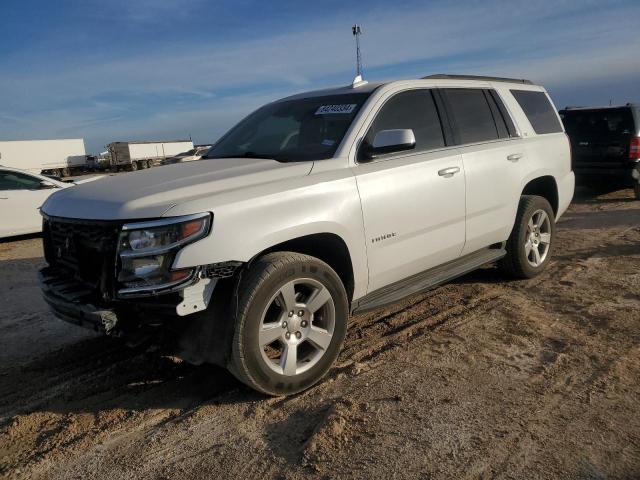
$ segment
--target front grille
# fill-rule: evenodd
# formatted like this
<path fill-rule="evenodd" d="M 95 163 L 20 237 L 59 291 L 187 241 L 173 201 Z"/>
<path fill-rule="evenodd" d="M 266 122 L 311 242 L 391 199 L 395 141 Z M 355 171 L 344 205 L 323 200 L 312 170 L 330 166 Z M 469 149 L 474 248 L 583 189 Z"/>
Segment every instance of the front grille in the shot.
<path fill-rule="evenodd" d="M 50 266 L 60 271 L 60 275 L 69 276 L 100 294 L 102 298 L 111 296 L 115 274 L 116 253 L 120 224 L 113 222 L 88 221 L 53 217 L 44 219 L 43 228 L 43 233 L 45 257 Z"/>

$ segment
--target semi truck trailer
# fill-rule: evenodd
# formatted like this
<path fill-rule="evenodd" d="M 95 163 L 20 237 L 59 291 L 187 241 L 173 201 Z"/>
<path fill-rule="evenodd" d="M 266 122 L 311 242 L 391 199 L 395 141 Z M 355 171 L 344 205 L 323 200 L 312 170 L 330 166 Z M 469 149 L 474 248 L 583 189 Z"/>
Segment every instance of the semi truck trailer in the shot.
<path fill-rule="evenodd" d="M 148 168 L 165 159 L 186 151 L 193 149 L 193 142 L 190 140 L 179 140 L 175 141 L 144 141 L 114 142 L 110 143 L 107 147 L 110 154 L 110 163 L 112 168 L 120 169 L 135 170 Z"/>
<path fill-rule="evenodd" d="M 61 177 L 67 176 L 85 169 L 87 156 L 83 139 L 57 139 L 54 140 L 0 141 L 0 165 L 23 170 L 38 174 L 48 174 Z"/>

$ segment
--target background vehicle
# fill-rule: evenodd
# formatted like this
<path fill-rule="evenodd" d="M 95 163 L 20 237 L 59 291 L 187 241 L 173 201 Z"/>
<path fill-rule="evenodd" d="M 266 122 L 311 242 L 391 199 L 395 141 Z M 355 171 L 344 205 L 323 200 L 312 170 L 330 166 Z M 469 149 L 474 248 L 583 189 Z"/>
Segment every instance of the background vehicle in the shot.
<path fill-rule="evenodd" d="M 151 167 L 157 162 L 187 150 L 193 149 L 193 144 L 191 140 L 176 140 L 178 141 L 155 142 L 147 141 L 125 142 L 112 142 L 107 146 L 110 156 L 110 166 L 120 169 L 138 170 Z"/>
<path fill-rule="evenodd" d="M 39 209 L 46 199 L 54 192 L 72 186 L 72 183 L 64 183 L 46 176 L 26 172 L 16 169 L 0 166 L 0 238 L 31 233 L 41 232 L 42 226 L 42 219 Z"/>
<path fill-rule="evenodd" d="M 100 171 L 109 169 L 111 165 L 111 158 L 109 152 L 105 151 L 97 155 L 87 155 L 87 166 L 88 170 L 93 171 Z"/>
<path fill-rule="evenodd" d="M 0 141 L 0 165 L 35 173 L 48 173 L 60 177 L 64 177 L 85 169 L 86 165 L 86 153 L 83 139 L 63 139 L 61 140 L 39 140 L 17 141 Z"/>
<path fill-rule="evenodd" d="M 277 395 L 299 392 L 321 379 L 337 357 L 345 335 L 349 313 L 380 307 L 495 261 L 513 278 L 532 278 L 549 264 L 554 244 L 555 223 L 569 205 L 575 188 L 568 141 L 557 113 L 544 89 L 528 81 L 487 77 L 439 75 L 421 79 L 372 84 L 361 81 L 350 86 L 294 95 L 261 107 L 225 134 L 201 160 L 103 180 L 87 188 L 81 186 L 54 196 L 43 206 L 45 255 L 49 266 L 41 271 L 41 283 L 46 301 L 60 318 L 125 336 L 138 335 L 161 326 L 170 331 L 182 357 L 193 362 L 211 362 L 226 366 L 242 381 L 261 392 Z M 65 251 L 69 234 L 75 239 Z"/>
<path fill-rule="evenodd" d="M 211 148 L 211 145 L 197 145 L 192 149 L 174 156 L 175 157 L 168 158 L 162 162 L 163 165 L 179 163 L 196 160 L 200 160 L 205 153 Z"/>
<path fill-rule="evenodd" d="M 634 186 L 636 198 L 640 200 L 640 105 L 630 103 L 623 106 L 603 107 L 568 107 L 559 112 L 571 142 L 573 167 L 578 183 L 594 186 L 609 185 L 623 187 Z"/>

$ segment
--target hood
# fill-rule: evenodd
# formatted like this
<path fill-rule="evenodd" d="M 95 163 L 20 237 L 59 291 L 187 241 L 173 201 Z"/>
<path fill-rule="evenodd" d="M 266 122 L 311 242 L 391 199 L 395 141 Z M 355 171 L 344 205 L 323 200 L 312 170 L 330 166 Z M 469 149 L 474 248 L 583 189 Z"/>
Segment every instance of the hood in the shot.
<path fill-rule="evenodd" d="M 273 160 L 238 158 L 226 158 L 222 159 L 207 159 L 158 167 L 125 174 L 106 177 L 100 181 L 87 183 L 63 190 L 51 195 L 41 208 L 46 215 L 83 219 L 110 220 L 156 218 L 161 216 L 171 208 L 184 202 L 250 186 L 295 177 L 304 176 L 310 173 L 313 162 L 281 163 Z"/>

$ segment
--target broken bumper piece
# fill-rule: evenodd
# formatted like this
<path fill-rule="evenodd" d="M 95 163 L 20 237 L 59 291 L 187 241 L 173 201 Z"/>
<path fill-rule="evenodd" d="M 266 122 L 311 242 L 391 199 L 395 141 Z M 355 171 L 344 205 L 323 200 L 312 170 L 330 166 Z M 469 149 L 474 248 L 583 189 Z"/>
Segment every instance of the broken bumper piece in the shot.
<path fill-rule="evenodd" d="M 70 279 L 61 279 L 51 274 L 48 267 L 39 271 L 39 279 L 44 298 L 55 315 L 62 320 L 110 335 L 117 331 L 118 317 L 114 310 L 96 307 L 91 302 L 92 292 L 86 288 Z"/>

